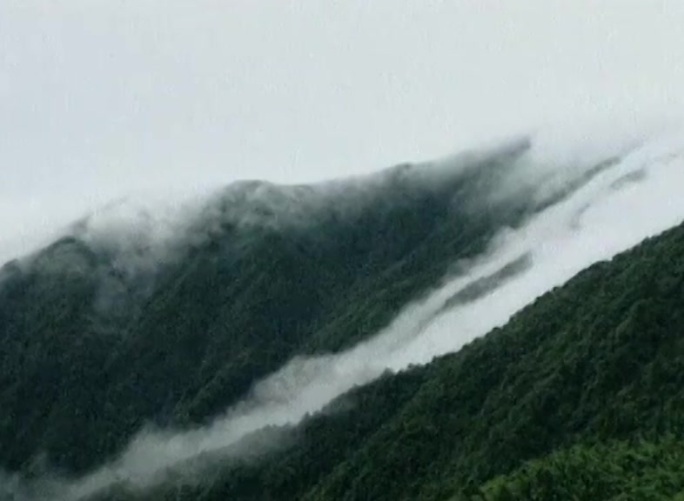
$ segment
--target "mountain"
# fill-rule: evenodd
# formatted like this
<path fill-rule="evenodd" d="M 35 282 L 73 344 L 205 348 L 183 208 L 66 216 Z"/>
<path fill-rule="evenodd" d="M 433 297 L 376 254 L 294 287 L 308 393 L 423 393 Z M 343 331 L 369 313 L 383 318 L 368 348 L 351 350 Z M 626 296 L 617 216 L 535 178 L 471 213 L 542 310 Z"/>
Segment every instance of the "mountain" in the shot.
<path fill-rule="evenodd" d="M 678 193 L 681 152 L 677 145 L 635 144 L 563 163 L 541 155 L 535 139 L 525 138 L 426 164 L 404 164 L 370 176 L 305 186 L 282 186 L 256 181 L 235 183 L 169 220 L 144 211 L 122 223 L 117 205 L 81 220 L 54 244 L 0 268 L 0 468 L 0 494 L 11 499 L 378 499 L 498 496 L 548 488 L 535 475 L 556 479 L 569 468 L 582 468 L 581 457 L 616 489 L 643 488 L 620 472 L 600 470 L 596 455 L 609 454 L 628 470 L 630 456 L 646 457 L 653 474 L 675 478 L 679 455 L 676 372 L 677 348 L 663 333 L 678 328 L 680 227 L 609 262 L 592 266 L 562 288 L 556 288 L 577 272 L 683 220 L 684 208 Z M 624 222 L 624 211 L 647 203 L 656 216 Z M 647 369 L 655 371 L 647 386 L 633 379 Z M 656 451 L 670 458 L 662 471 Z"/>
<path fill-rule="evenodd" d="M 187 230 L 176 258 L 155 259 L 151 266 L 132 266 L 129 245 L 123 258 L 109 242 L 88 238 L 87 220 L 76 227 L 73 235 L 66 236 L 23 263 L 11 263 L 3 269 L 0 296 L 0 406 L 8 417 L 0 423 L 0 461 L 9 470 L 20 469 L 40 450 L 51 465 L 79 472 L 115 453 L 148 419 L 163 425 L 201 422 L 237 400 L 257 381 L 297 354 L 339 350 L 378 330 L 405 302 L 446 273 L 447 257 L 472 256 L 482 249 L 494 229 L 484 214 L 467 214 L 469 199 L 452 207 L 453 194 L 483 180 L 456 175 L 437 186 L 413 181 L 411 166 L 393 169 L 357 189 L 342 187 L 344 197 L 308 187 L 277 187 L 263 183 L 244 183 L 229 188 L 204 208 Z M 519 155 L 525 148 L 524 143 L 477 162 L 488 170 Z M 133 250 L 144 254 L 154 243 L 134 241 Z"/>
<path fill-rule="evenodd" d="M 554 289 L 520 312 L 504 327 L 474 341 L 455 353 L 395 375 L 388 375 L 333 402 L 323 413 L 307 418 L 300 426 L 282 431 L 291 438 L 286 448 L 260 459 L 246 458 L 207 473 L 208 482 L 202 486 L 172 482 L 140 497 L 122 492 L 97 499 L 498 499 L 667 499 L 684 494 L 684 411 L 684 339 L 680 334 L 684 325 L 684 224 L 609 261 L 592 266 L 561 288 Z"/>

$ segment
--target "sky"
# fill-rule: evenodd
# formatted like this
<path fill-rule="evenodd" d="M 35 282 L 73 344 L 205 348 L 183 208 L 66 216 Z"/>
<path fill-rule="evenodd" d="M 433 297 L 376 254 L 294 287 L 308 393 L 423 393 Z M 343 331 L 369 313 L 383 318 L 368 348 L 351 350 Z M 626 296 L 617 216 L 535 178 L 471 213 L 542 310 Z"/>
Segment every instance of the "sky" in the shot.
<path fill-rule="evenodd" d="M 395 164 L 437 158 L 479 141 L 555 122 L 610 116 L 618 122 L 635 121 L 645 113 L 678 113 L 684 103 L 684 2 L 677 0 L 564 1 L 556 0 L 487 1 L 363 0 L 194 0 L 3 0 L 0 4 L 0 261 L 27 250 L 38 239 L 90 210 L 127 195 L 152 192 L 172 197 L 247 178 L 289 183 L 307 182 L 372 171 Z"/>

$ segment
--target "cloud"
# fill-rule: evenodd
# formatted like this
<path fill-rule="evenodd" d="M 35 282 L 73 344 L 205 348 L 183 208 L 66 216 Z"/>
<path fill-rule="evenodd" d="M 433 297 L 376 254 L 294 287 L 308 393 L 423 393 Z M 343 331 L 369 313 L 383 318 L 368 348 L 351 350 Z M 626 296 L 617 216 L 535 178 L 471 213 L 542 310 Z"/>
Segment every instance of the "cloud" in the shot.
<path fill-rule="evenodd" d="M 470 340 L 504 324 L 513 314 L 545 292 L 563 283 L 592 263 L 609 258 L 648 237 L 675 225 L 684 219 L 684 198 L 680 195 L 684 181 L 684 134 L 679 130 L 646 139 L 629 151 L 618 148 L 621 157 L 579 185 L 568 195 L 531 217 L 526 224 L 514 229 L 503 229 L 489 250 L 478 258 L 459 264 L 460 273 L 444 282 L 424 299 L 405 308 L 390 325 L 371 338 L 342 353 L 308 358 L 297 357 L 274 374 L 255 385 L 248 398 L 205 427 L 191 430 L 144 430 L 117 460 L 88 476 L 69 484 L 63 499 L 77 499 L 121 481 L 135 488 L 143 489 L 166 478 L 167 471 L 177 471 L 184 463 L 209 454 L 221 459 L 221 451 L 237 444 L 252 433 L 265 427 L 295 424 L 308 414 L 321 410 L 326 405 L 355 386 L 369 383 L 388 370 L 399 371 L 413 364 L 423 364 L 442 354 L 456 351 Z M 533 141 L 533 153 L 540 154 L 544 144 Z"/>
<path fill-rule="evenodd" d="M 361 173 L 400 161 L 420 161 L 490 138 L 564 119 L 624 112 L 613 124 L 635 122 L 643 110 L 673 110 L 684 104 L 684 39 L 681 1 L 603 3 L 555 0 L 494 1 L 485 8 L 477 2 L 361 1 L 336 2 L 264 0 L 260 1 L 168 0 L 161 9 L 155 1 L 126 2 L 25 0 L 0 2 L 0 241 L 24 239 L 23 235 L 65 224 L 93 208 L 138 190 L 157 192 L 221 185 L 237 179 L 265 179 L 276 182 L 306 182 Z M 8 257 L 22 251 L 22 246 L 5 251 Z"/>

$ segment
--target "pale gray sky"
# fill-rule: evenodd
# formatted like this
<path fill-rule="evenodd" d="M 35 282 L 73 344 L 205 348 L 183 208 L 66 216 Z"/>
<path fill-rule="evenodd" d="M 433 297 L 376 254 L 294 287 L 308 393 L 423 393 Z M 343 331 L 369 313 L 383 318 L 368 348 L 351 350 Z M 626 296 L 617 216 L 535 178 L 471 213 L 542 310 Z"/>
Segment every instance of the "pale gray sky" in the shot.
<path fill-rule="evenodd" d="M 359 0 L 3 0 L 0 4 L 0 259 L 25 249 L 30 238 L 108 201 L 134 191 L 192 190 L 244 178 L 262 178 L 283 182 L 300 182 L 369 171 L 400 162 L 438 157 L 476 140 L 543 123 L 586 115 L 621 113 L 629 121 L 635 112 L 664 110 L 679 113 L 684 101 L 684 1 L 587 1 L 573 0 L 495 1 Z"/>

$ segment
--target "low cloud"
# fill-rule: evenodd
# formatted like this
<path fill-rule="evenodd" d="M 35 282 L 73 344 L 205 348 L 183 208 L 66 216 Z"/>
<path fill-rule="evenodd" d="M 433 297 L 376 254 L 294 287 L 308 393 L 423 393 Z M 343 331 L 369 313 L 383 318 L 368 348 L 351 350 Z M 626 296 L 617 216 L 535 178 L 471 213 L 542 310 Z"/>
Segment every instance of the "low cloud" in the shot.
<path fill-rule="evenodd" d="M 611 161 L 591 176 L 565 176 L 566 185 L 577 179 L 583 180 L 556 203 L 544 208 L 521 226 L 502 230 L 487 252 L 478 258 L 458 265 L 460 273 L 449 279 L 420 301 L 405 308 L 390 325 L 371 338 L 342 353 L 306 358 L 295 358 L 274 374 L 255 385 L 248 397 L 206 427 L 189 430 L 147 430 L 138 435 L 119 458 L 90 475 L 73 482 L 60 481 L 59 496 L 67 501 L 81 499 L 121 482 L 135 489 L 143 489 L 165 480 L 169 471 L 177 471 L 183 464 L 202 456 L 227 457 L 221 454 L 254 432 L 266 427 L 296 424 L 308 414 L 319 411 L 334 399 L 356 386 L 369 383 L 388 370 L 399 371 L 413 364 L 423 364 L 440 355 L 458 350 L 466 343 L 505 323 L 511 316 L 543 293 L 565 282 L 581 270 L 598 261 L 607 259 L 651 236 L 675 225 L 684 219 L 684 198 L 680 195 L 684 180 L 684 135 L 679 131 L 622 143 L 615 152 L 604 152 Z M 532 148 L 520 165 L 538 165 L 541 157 L 551 162 L 553 156 L 542 151 L 545 143 L 532 141 Z M 526 183 L 532 174 L 527 166 L 521 170 L 525 179 L 508 178 L 510 182 Z M 550 180 L 547 175 L 538 175 L 541 183 Z"/>

